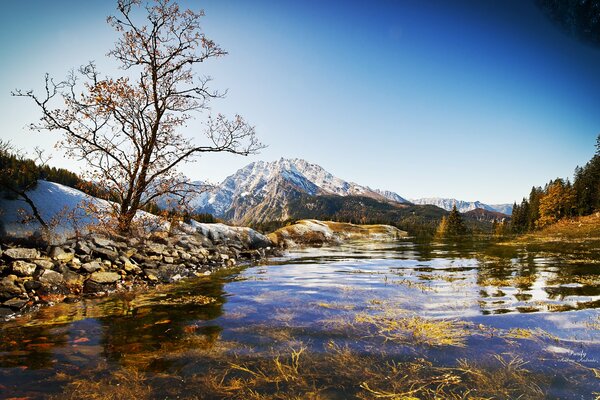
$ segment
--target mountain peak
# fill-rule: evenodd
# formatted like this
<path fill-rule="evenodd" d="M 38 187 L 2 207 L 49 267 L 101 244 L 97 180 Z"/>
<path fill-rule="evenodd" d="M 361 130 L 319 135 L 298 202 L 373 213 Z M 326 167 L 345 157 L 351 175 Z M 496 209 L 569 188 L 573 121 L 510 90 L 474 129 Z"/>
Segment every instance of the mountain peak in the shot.
<path fill-rule="evenodd" d="M 311 195 L 364 196 L 374 198 L 378 200 L 403 203 L 407 202 L 395 192 L 377 190 L 338 178 L 318 165 L 299 158 L 281 158 L 272 162 L 258 161 L 249 164 L 227 178 L 219 185 L 209 192 L 203 194 L 196 200 L 196 210 L 203 212 L 209 212 L 220 217 L 235 214 L 234 220 L 239 220 L 240 216 L 250 213 L 250 209 L 258 207 L 262 204 L 278 204 L 277 209 L 281 211 L 285 206 L 285 200 L 295 192 Z M 281 204 L 274 201 L 273 196 L 280 196 Z M 272 215 L 271 219 L 280 219 L 283 215 Z"/>

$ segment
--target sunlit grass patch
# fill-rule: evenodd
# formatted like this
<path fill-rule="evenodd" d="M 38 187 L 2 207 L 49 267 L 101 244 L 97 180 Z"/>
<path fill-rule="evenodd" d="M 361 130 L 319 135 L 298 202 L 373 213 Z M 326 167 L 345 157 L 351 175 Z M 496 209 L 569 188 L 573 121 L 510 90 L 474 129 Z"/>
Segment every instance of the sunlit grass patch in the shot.
<path fill-rule="evenodd" d="M 423 344 L 431 346 L 464 346 L 468 332 L 462 322 L 452 320 L 448 320 L 424 318 L 419 316 L 400 313 L 391 313 L 387 312 L 382 314 L 374 315 L 363 313 L 357 314 L 355 317 L 356 324 L 365 326 L 366 330 L 389 341 L 414 344 Z"/>
<path fill-rule="evenodd" d="M 512 328 L 505 332 L 501 336 L 507 339 L 520 339 L 535 340 L 548 339 L 556 342 L 560 341 L 560 338 L 538 327 L 534 329 L 526 328 Z"/>

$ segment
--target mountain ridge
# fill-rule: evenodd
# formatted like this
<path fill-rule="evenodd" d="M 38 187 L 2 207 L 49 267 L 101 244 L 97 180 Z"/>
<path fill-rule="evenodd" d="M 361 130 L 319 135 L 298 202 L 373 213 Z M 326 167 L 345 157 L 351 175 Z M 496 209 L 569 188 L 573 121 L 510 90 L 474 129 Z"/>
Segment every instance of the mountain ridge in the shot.
<path fill-rule="evenodd" d="M 281 158 L 273 162 L 257 161 L 249 164 L 226 178 L 223 182 L 212 189 L 202 194 L 194 201 L 193 206 L 197 212 L 208 212 L 218 217 L 225 218 L 233 222 L 263 222 L 269 220 L 288 218 L 290 212 L 286 208 L 290 201 L 302 194 L 311 196 L 332 195 L 345 197 L 350 196 L 359 196 L 371 198 L 382 202 L 409 203 L 403 197 L 392 191 L 375 189 L 352 182 L 346 181 L 333 175 L 318 165 L 299 158 L 289 159 Z"/>
<path fill-rule="evenodd" d="M 472 201 L 458 200 L 454 198 L 430 197 L 426 198 L 410 199 L 411 203 L 423 205 L 435 205 L 450 212 L 455 204 L 458 211 L 464 213 L 477 209 L 482 209 L 487 211 L 496 212 L 510 216 L 512 212 L 512 204 L 488 204 L 477 201 Z"/>

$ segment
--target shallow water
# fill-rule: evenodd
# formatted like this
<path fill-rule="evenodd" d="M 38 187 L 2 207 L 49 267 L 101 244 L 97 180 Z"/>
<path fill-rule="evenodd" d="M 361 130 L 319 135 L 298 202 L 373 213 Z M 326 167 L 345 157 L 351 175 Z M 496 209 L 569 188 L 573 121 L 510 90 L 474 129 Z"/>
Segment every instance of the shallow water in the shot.
<path fill-rule="evenodd" d="M 416 243 L 407 240 L 390 244 L 360 243 L 334 248 L 308 249 L 291 253 L 258 266 L 226 272 L 143 293 L 133 293 L 54 306 L 2 325 L 0 351 L 0 398 L 228 398 L 304 398 L 333 399 L 356 398 L 594 398 L 600 390 L 600 264 L 591 250 L 585 258 L 551 251 L 529 251 L 524 248 L 473 243 L 462 244 Z"/>

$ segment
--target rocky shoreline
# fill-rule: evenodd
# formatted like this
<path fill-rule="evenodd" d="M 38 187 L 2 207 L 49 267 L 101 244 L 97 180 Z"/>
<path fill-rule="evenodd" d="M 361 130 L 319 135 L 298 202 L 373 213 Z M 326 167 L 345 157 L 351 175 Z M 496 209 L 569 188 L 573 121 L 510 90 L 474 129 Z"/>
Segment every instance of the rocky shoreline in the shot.
<path fill-rule="evenodd" d="M 210 274 L 216 270 L 234 266 L 239 263 L 257 261 L 275 252 L 271 242 L 263 235 L 221 235 L 209 231 L 204 233 L 154 234 L 142 239 L 92 234 L 82 238 L 68 240 L 59 245 L 23 247 L 7 243 L 0 244 L 0 319 L 6 319 L 39 307 L 65 301 L 77 301 L 84 296 L 101 296 L 112 292 L 132 290 L 137 287 L 176 282 L 182 279 Z"/>
<path fill-rule="evenodd" d="M 38 246 L 19 246 L 8 241 L 0 244 L 0 321 L 42 306 L 67 301 L 77 301 L 85 296 L 102 296 L 115 291 L 129 291 L 140 287 L 177 282 L 182 279 L 211 274 L 219 269 L 233 267 L 239 263 L 250 263 L 278 253 L 283 249 L 298 247 L 319 247 L 325 245 L 338 245 L 353 240 L 392 241 L 406 236 L 406 233 L 388 225 L 358 225 L 328 221 L 302 220 L 278 230 L 266 236 L 249 228 L 229 226 L 220 223 L 208 224 L 198 223 L 182 224 L 176 233 L 156 232 L 140 238 L 123 237 L 96 233 L 63 241 L 60 245 Z"/>

